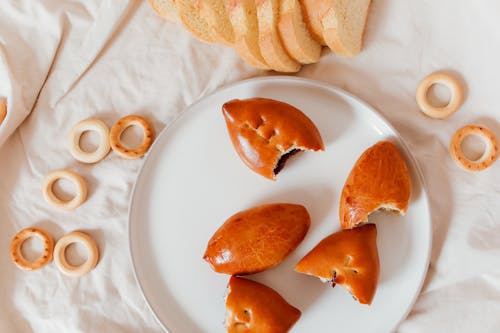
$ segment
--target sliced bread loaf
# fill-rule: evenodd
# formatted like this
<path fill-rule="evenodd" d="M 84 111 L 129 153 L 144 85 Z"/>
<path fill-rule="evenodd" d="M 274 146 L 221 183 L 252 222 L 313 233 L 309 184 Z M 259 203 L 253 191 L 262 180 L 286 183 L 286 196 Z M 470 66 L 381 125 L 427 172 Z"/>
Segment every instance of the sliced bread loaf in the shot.
<path fill-rule="evenodd" d="M 225 0 L 198 0 L 200 13 L 200 16 L 205 20 L 208 25 L 210 33 L 214 42 L 230 46 L 234 45 L 234 34 L 232 25 L 227 14 Z"/>
<path fill-rule="evenodd" d="M 175 0 L 149 0 L 149 2 L 154 11 L 161 17 L 169 21 L 176 22 L 180 22 L 178 11 L 178 10 L 175 4 Z"/>
<path fill-rule="evenodd" d="M 200 10 L 199 0 L 175 0 L 175 3 L 178 9 L 180 19 L 184 27 L 193 34 L 197 38 L 207 42 L 213 42 L 213 38 L 210 32 L 209 27 L 207 23 L 200 15 Z"/>
<path fill-rule="evenodd" d="M 343 56 L 353 56 L 357 54 L 361 51 L 365 27 L 371 0 L 330 0 L 330 7 L 328 11 L 322 18 L 323 36 L 327 45 L 336 53 Z"/>
<path fill-rule="evenodd" d="M 300 70 L 301 65 L 287 53 L 284 47 L 278 30 L 279 14 L 280 0 L 256 0 L 258 22 L 259 34 L 259 44 L 262 55 L 268 64 L 273 70 L 283 72 L 296 72 Z"/>
<path fill-rule="evenodd" d="M 239 54 L 248 64 L 261 69 L 270 69 L 269 65 L 265 61 L 261 53 L 259 45 L 259 34 L 256 9 L 255 0 L 226 0 L 226 9 L 234 31 L 234 47 Z"/>
<path fill-rule="evenodd" d="M 319 44 L 323 45 L 327 45 L 324 39 L 323 35 L 323 31 L 322 18 L 327 12 L 331 5 L 332 0 L 300 0 L 302 7 L 304 20 L 310 32 L 313 37 Z"/>
<path fill-rule="evenodd" d="M 280 12 L 278 26 L 281 39 L 286 50 L 293 58 L 303 64 L 317 63 L 321 55 L 321 46 L 317 41 L 313 39 L 308 29 L 305 25 L 300 4 L 298 0 L 280 0 Z"/>

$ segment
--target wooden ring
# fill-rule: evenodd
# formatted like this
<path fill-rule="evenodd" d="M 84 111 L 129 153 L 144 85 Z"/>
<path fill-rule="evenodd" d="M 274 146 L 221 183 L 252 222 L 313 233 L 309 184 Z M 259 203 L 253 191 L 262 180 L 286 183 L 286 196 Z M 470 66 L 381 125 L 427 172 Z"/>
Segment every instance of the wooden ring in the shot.
<path fill-rule="evenodd" d="M 416 98 L 417 103 L 421 111 L 432 118 L 439 119 L 443 119 L 456 112 L 462 103 L 463 95 L 461 88 L 456 79 L 449 75 L 441 72 L 436 72 L 428 76 L 421 81 L 417 89 Z M 447 105 L 443 107 L 437 107 L 430 104 L 427 95 L 429 89 L 433 84 L 437 84 L 439 83 L 444 85 L 450 89 L 451 97 Z"/>
<path fill-rule="evenodd" d="M 141 157 L 148 151 L 154 139 L 155 134 L 153 128 L 149 122 L 141 116 L 134 115 L 130 115 L 120 119 L 117 123 L 114 124 L 110 131 L 110 145 L 114 152 L 123 157 L 129 159 L 133 159 Z M 129 149 L 123 146 L 120 139 L 124 130 L 133 125 L 141 127 L 144 133 L 141 145 L 133 149 Z"/>
<path fill-rule="evenodd" d="M 43 193 L 44 197 L 47 202 L 55 207 L 67 210 L 72 210 L 78 207 L 86 200 L 87 194 L 87 187 L 85 182 L 83 178 L 78 174 L 70 170 L 59 170 L 49 173 L 45 178 L 43 188 Z M 72 182 L 76 185 L 77 191 L 75 197 L 69 201 L 65 201 L 57 197 L 53 191 L 53 184 L 58 180 L 63 178 Z"/>
<path fill-rule="evenodd" d="M 74 126 L 69 136 L 69 149 L 72 156 L 77 160 L 84 163 L 95 163 L 103 159 L 110 151 L 109 136 L 109 130 L 105 123 L 97 119 L 87 119 L 82 121 L 81 121 Z M 99 144 L 96 150 L 89 152 L 83 151 L 80 146 L 80 138 L 86 131 L 94 131 L 98 133 L 100 138 Z"/>
<path fill-rule="evenodd" d="M 51 236 L 41 229 L 35 228 L 26 228 L 18 232 L 11 241 L 10 250 L 11 257 L 14 263 L 20 268 L 24 270 L 38 270 L 52 261 L 53 256 L 54 242 Z M 44 250 L 38 258 L 32 261 L 27 261 L 23 255 L 21 249 L 23 243 L 28 239 L 35 236 L 39 237 L 42 241 Z"/>
<path fill-rule="evenodd" d="M 0 125 L 2 124 L 5 118 L 7 113 L 7 109 L 6 102 L 2 100 L 0 100 Z"/>
<path fill-rule="evenodd" d="M 485 169 L 492 165 L 498 157 L 499 153 L 497 139 L 489 130 L 481 126 L 469 125 L 461 128 L 455 133 L 451 141 L 450 148 L 450 152 L 452 159 L 456 162 L 458 166 L 467 171 L 480 171 Z M 464 139 L 470 135 L 476 135 L 483 139 L 486 146 L 485 150 L 480 158 L 474 161 L 467 158 L 463 153 L 461 146 Z"/>
<path fill-rule="evenodd" d="M 90 236 L 80 231 L 74 231 L 64 236 L 60 239 L 57 242 L 54 249 L 54 261 L 59 270 L 65 275 L 78 277 L 88 273 L 96 266 L 99 258 L 99 252 L 96 244 Z M 65 250 L 69 245 L 77 242 L 83 245 L 87 248 L 87 258 L 85 262 L 79 266 L 74 266 L 69 264 L 66 259 Z"/>

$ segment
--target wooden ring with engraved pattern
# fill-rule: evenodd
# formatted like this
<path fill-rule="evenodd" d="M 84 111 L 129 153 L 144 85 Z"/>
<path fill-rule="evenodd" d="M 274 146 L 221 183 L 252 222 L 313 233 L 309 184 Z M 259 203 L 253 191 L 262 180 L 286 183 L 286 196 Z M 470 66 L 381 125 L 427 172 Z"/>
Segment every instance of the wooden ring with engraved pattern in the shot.
<path fill-rule="evenodd" d="M 25 228 L 18 232 L 11 241 L 10 250 L 11 257 L 14 263 L 20 268 L 24 270 L 37 270 L 41 268 L 52 261 L 53 256 L 54 242 L 51 236 L 41 229 L 35 228 Z M 38 258 L 32 261 L 26 260 L 21 251 L 22 244 L 28 239 L 35 236 L 40 238 L 43 244 L 43 252 Z"/>
<path fill-rule="evenodd" d="M 443 119 L 456 112 L 462 103 L 463 99 L 463 94 L 459 84 L 455 78 L 443 72 L 435 72 L 424 78 L 420 83 L 417 89 L 416 98 L 417 103 L 421 111 L 431 118 L 439 119 Z M 451 95 L 449 103 L 442 107 L 436 107 L 429 102 L 427 95 L 429 88 L 433 85 L 438 83 L 445 85 L 450 91 Z"/>
<path fill-rule="evenodd" d="M 123 157 L 129 159 L 133 159 L 141 157 L 148 151 L 154 139 L 155 134 L 152 125 L 143 117 L 136 115 L 130 115 L 120 119 L 117 123 L 114 124 L 110 131 L 110 145 L 114 152 Z M 144 132 L 142 143 L 138 147 L 131 149 L 126 148 L 121 141 L 121 135 L 129 126 L 140 126 Z"/>
<path fill-rule="evenodd" d="M 454 135 L 451 141 L 450 148 L 450 154 L 453 160 L 456 162 L 458 166 L 467 171 L 480 171 L 485 169 L 492 165 L 497 160 L 499 153 L 497 138 L 487 129 L 485 127 L 473 125 L 468 125 L 459 129 Z M 463 153 L 461 146 L 464 139 L 470 135 L 475 135 L 480 137 L 486 145 L 485 149 L 481 157 L 474 161 L 467 158 Z"/>

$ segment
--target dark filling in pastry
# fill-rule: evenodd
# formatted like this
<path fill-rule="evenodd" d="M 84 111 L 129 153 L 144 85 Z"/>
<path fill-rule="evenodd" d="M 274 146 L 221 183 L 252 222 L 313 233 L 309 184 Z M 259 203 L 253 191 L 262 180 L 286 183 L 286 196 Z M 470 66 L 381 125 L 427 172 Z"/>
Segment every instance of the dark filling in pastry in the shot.
<path fill-rule="evenodd" d="M 282 170 L 285 165 L 286 161 L 292 156 L 296 154 L 296 153 L 300 151 L 300 149 L 292 149 L 292 150 L 282 155 L 279 160 L 276 166 L 273 171 L 274 174 L 276 175 Z"/>

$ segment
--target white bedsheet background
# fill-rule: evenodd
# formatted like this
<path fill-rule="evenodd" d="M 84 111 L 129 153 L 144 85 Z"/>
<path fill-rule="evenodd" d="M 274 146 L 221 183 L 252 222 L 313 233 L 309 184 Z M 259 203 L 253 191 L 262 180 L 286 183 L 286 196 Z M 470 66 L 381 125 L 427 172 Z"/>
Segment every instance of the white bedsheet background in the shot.
<path fill-rule="evenodd" d="M 8 116 L 0 128 L 0 268 L 0 332 L 160 332 L 135 283 L 129 258 L 127 236 L 127 210 L 131 189 L 143 160 L 128 161 L 111 154 L 96 166 L 77 163 L 67 151 L 66 138 L 73 124 L 88 117 L 99 117 L 110 126 L 122 116 L 133 113 L 142 114 L 152 121 L 157 133 L 189 104 L 220 86 L 246 78 L 270 74 L 247 67 L 230 48 L 196 41 L 178 25 L 165 22 L 156 16 L 145 1 L 109 0 L 62 1 L 2 0 L 0 4 L 0 97 L 8 100 Z M 341 59 L 326 50 L 319 64 L 306 66 L 298 75 L 319 80 L 342 87 L 363 99 L 380 111 L 400 132 L 421 164 L 430 194 L 434 232 L 431 266 L 421 295 L 409 317 L 399 327 L 398 332 L 499 332 L 500 325 L 500 162 L 481 173 L 467 173 L 456 167 L 448 156 L 448 144 L 453 133 L 463 125 L 475 123 L 487 126 L 500 138 L 500 112 L 498 108 L 500 80 L 500 3 L 494 0 L 472 1 L 424 1 L 373 0 L 363 52 L 354 59 Z M 84 230 L 94 237 L 101 251 L 101 259 L 92 273 L 77 279 L 63 276 L 53 264 L 34 272 L 23 272 L 12 264 L 9 254 L 10 240 L 19 229 L 33 225 L 43 227 L 57 239 L 71 230 Z M 457 74 L 466 88 L 466 102 L 456 114 L 443 121 L 428 119 L 419 112 L 414 99 L 416 84 L 426 75 L 442 68 Z M 59 168 L 71 168 L 81 173 L 89 185 L 89 200 L 75 212 L 61 212 L 46 205 L 41 194 L 41 183 L 46 173 Z"/>

